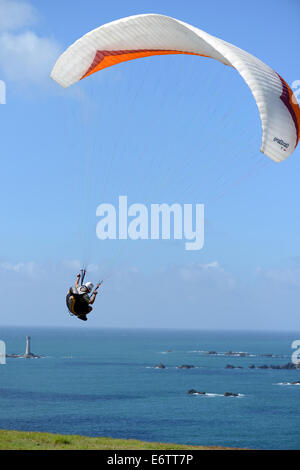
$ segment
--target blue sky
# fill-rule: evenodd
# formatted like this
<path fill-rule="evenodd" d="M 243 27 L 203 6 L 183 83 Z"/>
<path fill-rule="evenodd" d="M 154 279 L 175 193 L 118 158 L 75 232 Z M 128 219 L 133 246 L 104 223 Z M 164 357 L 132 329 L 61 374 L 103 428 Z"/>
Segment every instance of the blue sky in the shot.
<path fill-rule="evenodd" d="M 90 279 L 108 278 L 87 326 L 171 327 L 299 330 L 300 253 L 299 182 L 300 167 L 299 148 L 285 163 L 275 164 L 260 153 L 261 128 L 257 108 L 248 88 L 236 72 L 213 61 L 196 57 L 172 56 L 141 59 L 108 69 L 64 91 L 48 77 L 59 53 L 88 31 L 114 19 L 140 13 L 160 13 L 183 20 L 238 46 L 257 56 L 281 74 L 290 85 L 299 79 L 300 5 L 297 0 L 235 1 L 134 1 L 58 0 L 32 1 L 0 0 L 0 79 L 6 82 L 7 105 L 0 105 L 1 121 L 2 218 L 0 268 L 0 279 L 7 288 L 0 321 L 6 325 L 55 325 L 84 327 L 67 316 L 64 305 L 64 295 L 82 263 L 91 263 Z M 182 241 L 98 241 L 95 235 L 96 207 L 103 202 L 116 203 L 118 195 L 128 195 L 129 203 L 205 203 L 205 246 L 200 252 L 186 252 Z"/>

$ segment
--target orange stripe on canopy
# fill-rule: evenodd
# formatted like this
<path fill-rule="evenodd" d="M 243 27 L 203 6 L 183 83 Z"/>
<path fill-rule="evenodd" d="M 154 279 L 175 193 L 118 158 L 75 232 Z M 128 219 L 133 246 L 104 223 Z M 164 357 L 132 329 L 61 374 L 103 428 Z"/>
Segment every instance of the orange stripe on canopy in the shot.
<path fill-rule="evenodd" d="M 118 51 L 97 51 L 97 52 L 93 61 L 87 72 L 83 75 L 81 79 L 82 79 L 94 73 L 103 69 L 117 64 L 123 62 L 136 59 L 145 57 L 158 55 L 179 54 L 184 54 L 202 56 L 212 58 L 206 55 L 197 53 L 180 51 L 176 50 L 120 50 Z"/>

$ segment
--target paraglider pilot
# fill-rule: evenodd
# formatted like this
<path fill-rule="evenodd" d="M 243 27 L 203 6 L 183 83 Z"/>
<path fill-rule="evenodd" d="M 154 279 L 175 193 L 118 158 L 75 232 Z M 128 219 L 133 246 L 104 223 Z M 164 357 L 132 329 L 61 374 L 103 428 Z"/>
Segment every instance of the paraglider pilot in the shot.
<path fill-rule="evenodd" d="M 94 285 L 90 282 L 83 283 L 85 275 L 85 271 L 82 271 L 82 273 L 77 275 L 76 281 L 74 286 L 69 289 L 66 299 L 66 303 L 69 310 L 71 314 L 77 316 L 80 320 L 87 321 L 87 315 L 93 310 L 92 305 L 94 304 L 96 297 L 98 293 L 98 290 L 102 283 L 102 280 L 93 291 Z"/>

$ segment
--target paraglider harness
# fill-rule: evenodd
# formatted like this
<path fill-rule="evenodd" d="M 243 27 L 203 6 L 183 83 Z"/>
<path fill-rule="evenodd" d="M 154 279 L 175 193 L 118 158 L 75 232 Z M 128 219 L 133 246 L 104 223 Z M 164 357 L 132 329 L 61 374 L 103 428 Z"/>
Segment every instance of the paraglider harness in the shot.
<path fill-rule="evenodd" d="M 79 294 L 76 288 L 77 287 L 70 287 L 66 297 L 66 304 L 70 315 L 79 317 L 88 313 L 88 306 L 87 302 L 83 299 L 83 297 L 85 293 L 81 293 Z M 85 279 L 86 270 L 81 270 L 81 286 L 83 285 L 84 277 Z"/>

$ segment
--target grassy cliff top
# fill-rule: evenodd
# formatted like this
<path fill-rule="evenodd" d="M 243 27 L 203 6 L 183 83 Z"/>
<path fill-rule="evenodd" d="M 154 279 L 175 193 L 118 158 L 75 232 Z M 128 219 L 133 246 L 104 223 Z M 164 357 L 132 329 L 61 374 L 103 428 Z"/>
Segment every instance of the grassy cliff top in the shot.
<path fill-rule="evenodd" d="M 187 446 L 187 445 L 157 443 L 153 442 L 146 442 L 135 440 L 116 439 L 103 437 L 88 437 L 76 435 L 64 435 L 36 432 L 12 431 L 0 430 L 0 450 L 171 450 L 223 450 L 227 448 L 221 447 Z"/>

